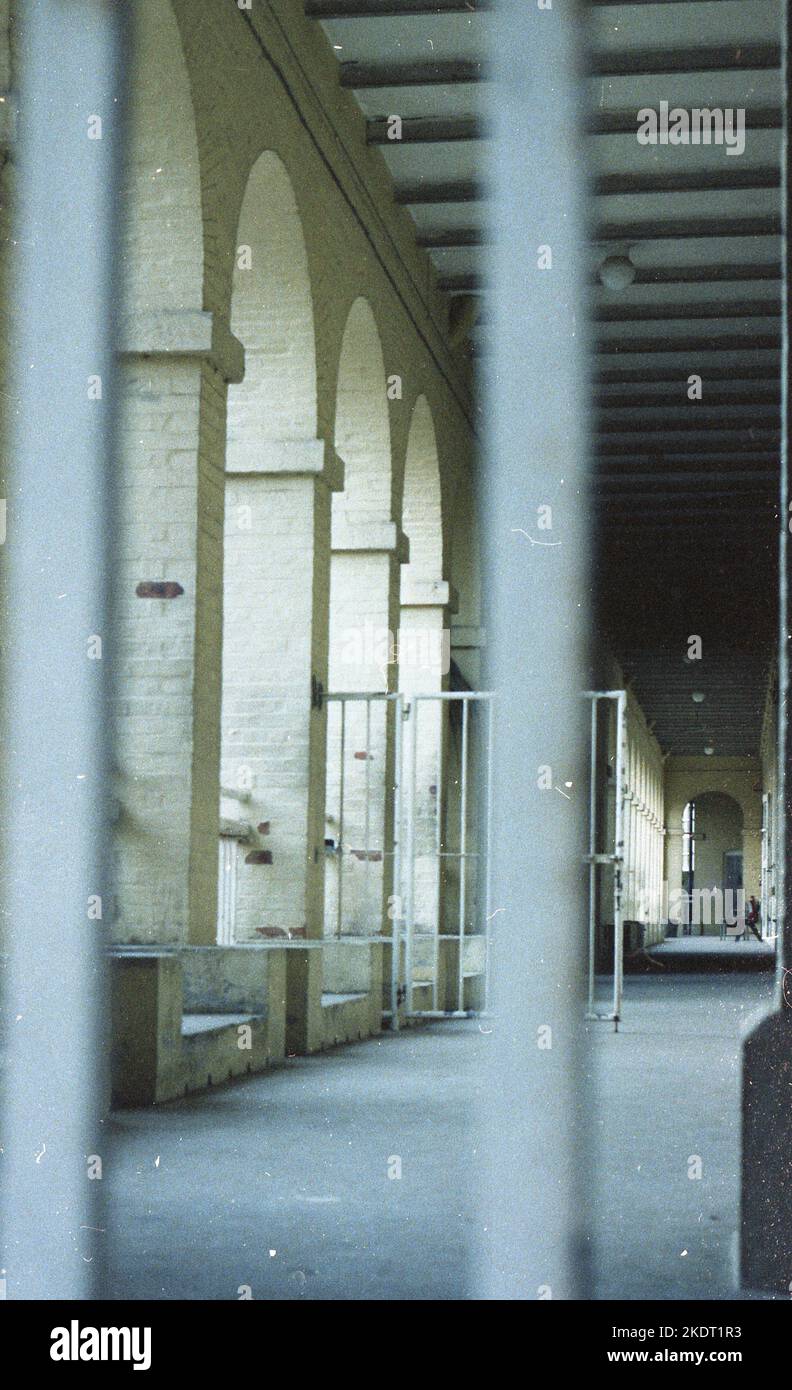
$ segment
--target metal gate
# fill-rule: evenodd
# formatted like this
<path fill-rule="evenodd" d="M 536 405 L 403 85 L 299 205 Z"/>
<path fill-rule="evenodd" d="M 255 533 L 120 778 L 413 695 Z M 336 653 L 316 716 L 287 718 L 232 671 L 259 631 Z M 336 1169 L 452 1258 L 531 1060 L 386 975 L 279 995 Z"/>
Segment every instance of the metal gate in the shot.
<path fill-rule="evenodd" d="M 584 696 L 591 701 L 590 744 L 589 827 L 588 853 L 584 857 L 589 869 L 588 900 L 588 996 L 587 1019 L 613 1022 L 616 1032 L 621 1015 L 623 986 L 624 929 L 623 914 L 623 873 L 625 861 L 625 816 L 626 690 L 610 691 L 587 691 Z M 613 989 L 611 1012 L 597 1012 L 595 1002 L 598 907 L 608 896 L 612 897 L 613 925 Z M 601 701 L 614 702 L 616 714 L 614 788 L 614 809 L 611 817 L 600 806 L 600 765 L 599 744 L 601 733 L 599 706 Z M 599 870 L 607 868 L 611 874 L 610 892 L 601 885 Z"/>
<path fill-rule="evenodd" d="M 487 1007 L 490 916 L 491 697 L 488 692 L 458 691 L 413 694 L 341 692 L 328 693 L 328 762 L 325 852 L 325 936 L 336 937 L 383 934 L 391 940 L 389 994 L 391 1027 L 397 1029 L 404 1018 L 466 1016 Z"/>
<path fill-rule="evenodd" d="M 394 821 L 397 853 L 396 904 L 402 909 L 394 921 L 394 933 L 401 948 L 394 949 L 391 988 L 391 1027 L 399 1028 L 399 1000 L 403 998 L 406 1017 L 451 1017 L 481 1012 L 487 1008 L 490 943 L 490 817 L 492 793 L 492 708 L 490 692 L 450 691 L 400 696 Z"/>

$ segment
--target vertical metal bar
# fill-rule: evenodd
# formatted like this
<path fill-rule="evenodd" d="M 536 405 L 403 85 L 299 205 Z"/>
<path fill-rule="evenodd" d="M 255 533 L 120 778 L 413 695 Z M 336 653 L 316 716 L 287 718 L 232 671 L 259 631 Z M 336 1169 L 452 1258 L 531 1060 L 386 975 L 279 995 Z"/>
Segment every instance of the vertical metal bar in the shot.
<path fill-rule="evenodd" d="M 617 1031 L 621 1013 L 623 983 L 623 905 L 622 898 L 623 888 L 622 879 L 626 858 L 624 838 L 625 834 L 624 824 L 625 714 L 626 694 L 620 693 L 617 698 L 616 761 L 615 775 L 616 791 L 615 824 L 614 917 L 614 966 L 613 999 L 614 1027 Z"/>
<path fill-rule="evenodd" d="M 104 672 L 108 661 L 89 658 L 92 635 L 107 645 L 109 560 L 113 536 L 113 348 L 115 237 L 122 110 L 122 6 L 87 0 L 30 0 L 20 8 L 20 126 L 14 329 L 8 344 L 12 356 L 11 479 L 5 570 L 7 629 L 4 681 L 4 887 L 9 959 L 5 1005 L 11 1018 L 4 1123 L 3 1254 L 8 1297 L 27 1300 L 91 1298 L 100 1262 L 94 1232 L 100 1183 L 88 1181 L 86 1155 L 102 1153 L 98 1121 L 105 1099 L 100 1060 L 100 1021 L 104 1016 L 101 923 L 96 917 L 97 899 L 109 904 L 104 881 L 108 743 Z M 89 117 L 102 116 L 102 139 L 89 139 Z"/>
<path fill-rule="evenodd" d="M 437 754 L 435 777 L 435 842 L 436 888 L 433 924 L 434 939 L 433 946 L 433 977 L 432 1008 L 436 1013 L 439 1008 L 440 932 L 440 913 L 442 849 L 441 831 L 442 777 L 443 773 L 442 760 L 445 708 L 443 701 L 437 700 L 431 702 L 429 707 L 436 722 L 437 736 L 436 750 Z"/>
<path fill-rule="evenodd" d="M 341 714 L 340 751 L 339 796 L 338 843 L 337 926 L 336 934 L 338 939 L 342 937 L 343 919 L 343 896 L 345 848 L 344 839 L 345 762 L 346 710 L 346 700 L 343 696 L 339 701 Z"/>
<path fill-rule="evenodd" d="M 779 657 L 778 790 L 775 858 L 780 940 L 777 947 L 774 1010 L 743 1037 L 742 1065 L 742 1163 L 741 1276 L 749 1288 L 770 1290 L 776 1297 L 787 1297 L 792 1264 L 792 1113 L 789 1104 L 789 1080 L 792 1043 L 792 835 L 789 822 L 792 791 L 792 719 L 790 713 L 792 666 L 790 662 L 790 528 L 792 524 L 790 477 L 790 441 L 792 437 L 792 391 L 790 387 L 792 244 L 792 167 L 792 145 L 787 138 L 782 147 L 783 278 L 782 283 L 783 335 L 779 373 L 782 395 L 782 424 L 779 511 L 779 592 L 778 633 Z M 784 125 L 788 129 L 792 105 L 792 7 L 782 5 Z"/>
<path fill-rule="evenodd" d="M 588 849 L 589 853 L 588 928 L 588 998 L 587 1011 L 590 1016 L 594 1013 L 595 987 L 596 919 L 596 881 L 597 867 L 594 861 L 597 839 L 596 809 L 597 801 L 596 775 L 597 767 L 597 724 L 598 704 L 597 697 L 593 692 L 590 696 L 591 704 L 590 731 L 590 777 L 589 800 L 589 830 Z"/>
<path fill-rule="evenodd" d="M 460 812 L 460 867 L 458 969 L 457 1008 L 459 1012 L 464 1012 L 464 961 L 465 925 L 467 902 L 467 805 L 468 749 L 469 739 L 468 734 L 469 702 L 463 694 L 462 700 L 461 781 Z"/>
<path fill-rule="evenodd" d="M 364 793 L 365 797 L 364 822 L 365 863 L 364 872 L 364 895 L 365 911 L 364 916 L 367 930 L 369 929 L 371 904 L 370 899 L 370 885 L 371 881 L 370 864 L 370 792 L 371 778 L 370 774 L 371 760 L 371 695 L 365 695 L 365 780 Z"/>
<path fill-rule="evenodd" d="M 239 851 L 237 840 L 231 840 L 229 844 L 229 875 L 230 883 L 229 906 L 228 943 L 233 945 L 236 941 L 236 911 L 238 886 L 237 879 L 237 870 Z"/>
<path fill-rule="evenodd" d="M 407 788 L 407 815 L 406 844 L 407 860 L 406 867 L 405 944 L 406 1008 L 408 1015 L 414 1013 L 413 988 L 413 945 L 415 921 L 414 886 L 416 833 L 415 826 L 416 764 L 417 738 L 417 717 L 418 701 L 412 698 L 408 705 L 409 778 Z"/>
<path fill-rule="evenodd" d="M 492 359 L 485 360 L 486 486 L 482 491 L 487 685 L 494 693 L 493 893 L 500 912 L 492 943 L 492 1033 L 482 1114 L 482 1147 L 487 1159 L 484 1271 L 476 1296 L 492 1299 L 580 1298 L 585 1277 L 578 1251 L 585 1240 L 581 1178 L 585 1170 L 584 1043 L 586 925 L 585 871 L 580 852 L 585 843 L 587 746 L 585 713 L 579 693 L 585 683 L 589 583 L 588 476 L 586 225 L 583 148 L 584 83 L 578 49 L 585 42 L 587 6 L 557 3 L 550 11 L 521 0 L 500 0 L 487 25 L 493 81 L 487 85 L 488 115 L 494 130 L 490 165 L 492 246 L 483 253 L 491 275 Z M 531 544 L 514 527 L 533 530 L 538 506 L 547 503 L 550 480 L 563 477 L 563 504 L 553 507 L 553 548 Z M 539 767 L 570 768 L 573 797 L 542 793 L 536 785 Z M 552 1049 L 542 1050 L 527 1018 L 552 1028 Z M 525 381 L 542 386 L 526 392 Z"/>
<path fill-rule="evenodd" d="M 403 726 L 404 711 L 402 694 L 397 694 L 394 702 L 396 723 L 394 745 L 395 780 L 394 793 L 394 844 L 393 867 L 393 894 L 391 908 L 394 914 L 391 918 L 391 1030 L 399 1031 L 399 1000 L 400 966 L 403 916 L 402 901 L 402 834 Z"/>
<path fill-rule="evenodd" d="M 493 743 L 493 703 L 491 695 L 486 701 L 487 716 L 486 731 L 486 834 L 485 841 L 486 851 L 485 928 L 485 962 L 483 1004 L 484 1011 L 488 1011 L 490 1003 L 490 983 L 492 920 L 492 810 L 493 788 L 492 783 Z"/>

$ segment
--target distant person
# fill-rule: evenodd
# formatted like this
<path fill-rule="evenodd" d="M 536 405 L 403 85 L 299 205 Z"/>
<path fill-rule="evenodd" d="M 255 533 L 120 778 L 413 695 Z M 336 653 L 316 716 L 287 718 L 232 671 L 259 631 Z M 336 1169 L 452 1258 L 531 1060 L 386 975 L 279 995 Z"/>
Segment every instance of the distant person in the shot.
<path fill-rule="evenodd" d="M 746 906 L 745 919 L 746 926 L 753 934 L 757 940 L 762 941 L 762 936 L 759 928 L 760 916 L 760 905 L 755 896 L 751 895 Z"/>

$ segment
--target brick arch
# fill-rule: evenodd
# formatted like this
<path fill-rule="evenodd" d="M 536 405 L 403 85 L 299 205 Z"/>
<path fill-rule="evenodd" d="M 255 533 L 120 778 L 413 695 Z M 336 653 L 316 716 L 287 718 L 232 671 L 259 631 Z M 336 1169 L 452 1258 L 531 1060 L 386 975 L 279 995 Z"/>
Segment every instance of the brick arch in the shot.
<path fill-rule="evenodd" d="M 736 788 L 702 785 L 693 776 L 683 793 L 676 793 L 666 812 L 666 822 L 669 827 L 681 822 L 686 808 L 689 804 L 712 796 L 721 797 L 734 803 L 739 808 L 744 828 L 752 823 L 755 807 Z"/>
<path fill-rule="evenodd" d="M 129 133 L 122 197 L 122 260 L 127 302 L 136 312 L 201 309 L 203 301 L 204 248 L 199 155 L 190 83 L 177 22 L 168 0 L 138 0 L 134 8 L 134 81 L 130 85 Z"/>
<path fill-rule="evenodd" d="M 259 155 L 249 174 L 238 223 L 231 300 L 231 329 L 245 348 L 245 374 L 242 382 L 229 388 L 228 411 L 228 465 L 233 468 L 262 441 L 295 441 L 316 437 L 316 367 L 313 310 L 309 271 L 301 220 L 289 174 L 279 157 L 270 150 Z"/>
<path fill-rule="evenodd" d="M 333 519 L 352 524 L 390 520 L 392 503 L 392 462 L 386 374 L 381 340 L 372 309 L 366 299 L 358 297 L 351 306 L 343 333 L 337 380 L 334 431 L 334 445 L 345 466 L 344 491 L 333 498 Z"/>

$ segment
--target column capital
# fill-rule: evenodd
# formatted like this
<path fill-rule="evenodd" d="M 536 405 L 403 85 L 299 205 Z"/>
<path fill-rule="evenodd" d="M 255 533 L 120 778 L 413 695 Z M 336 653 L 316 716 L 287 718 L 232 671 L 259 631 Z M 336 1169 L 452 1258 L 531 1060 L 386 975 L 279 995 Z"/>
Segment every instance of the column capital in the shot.
<path fill-rule="evenodd" d="M 331 548 L 334 553 L 345 552 L 392 553 L 400 564 L 407 564 L 409 560 L 409 542 L 407 537 L 395 522 L 373 520 L 351 521 L 342 515 L 333 515 L 331 533 Z"/>
<path fill-rule="evenodd" d="M 458 604 L 458 593 L 447 581 L 418 579 L 410 574 L 408 569 L 403 569 L 401 574 L 400 595 L 401 608 L 433 608 L 455 610 Z"/>
<path fill-rule="evenodd" d="M 169 359 L 195 359 L 208 361 L 227 383 L 240 383 L 244 376 L 244 348 L 225 323 L 210 311 L 196 310 L 155 310 L 127 315 L 121 322 L 117 352 L 120 357 L 139 357 Z"/>
<path fill-rule="evenodd" d="M 324 481 L 332 492 L 341 492 L 344 486 L 344 464 L 330 444 L 320 438 L 291 440 L 263 440 L 256 443 L 254 451 L 245 451 L 233 440 L 229 440 L 226 459 L 226 475 L 240 477 L 313 476 Z"/>

